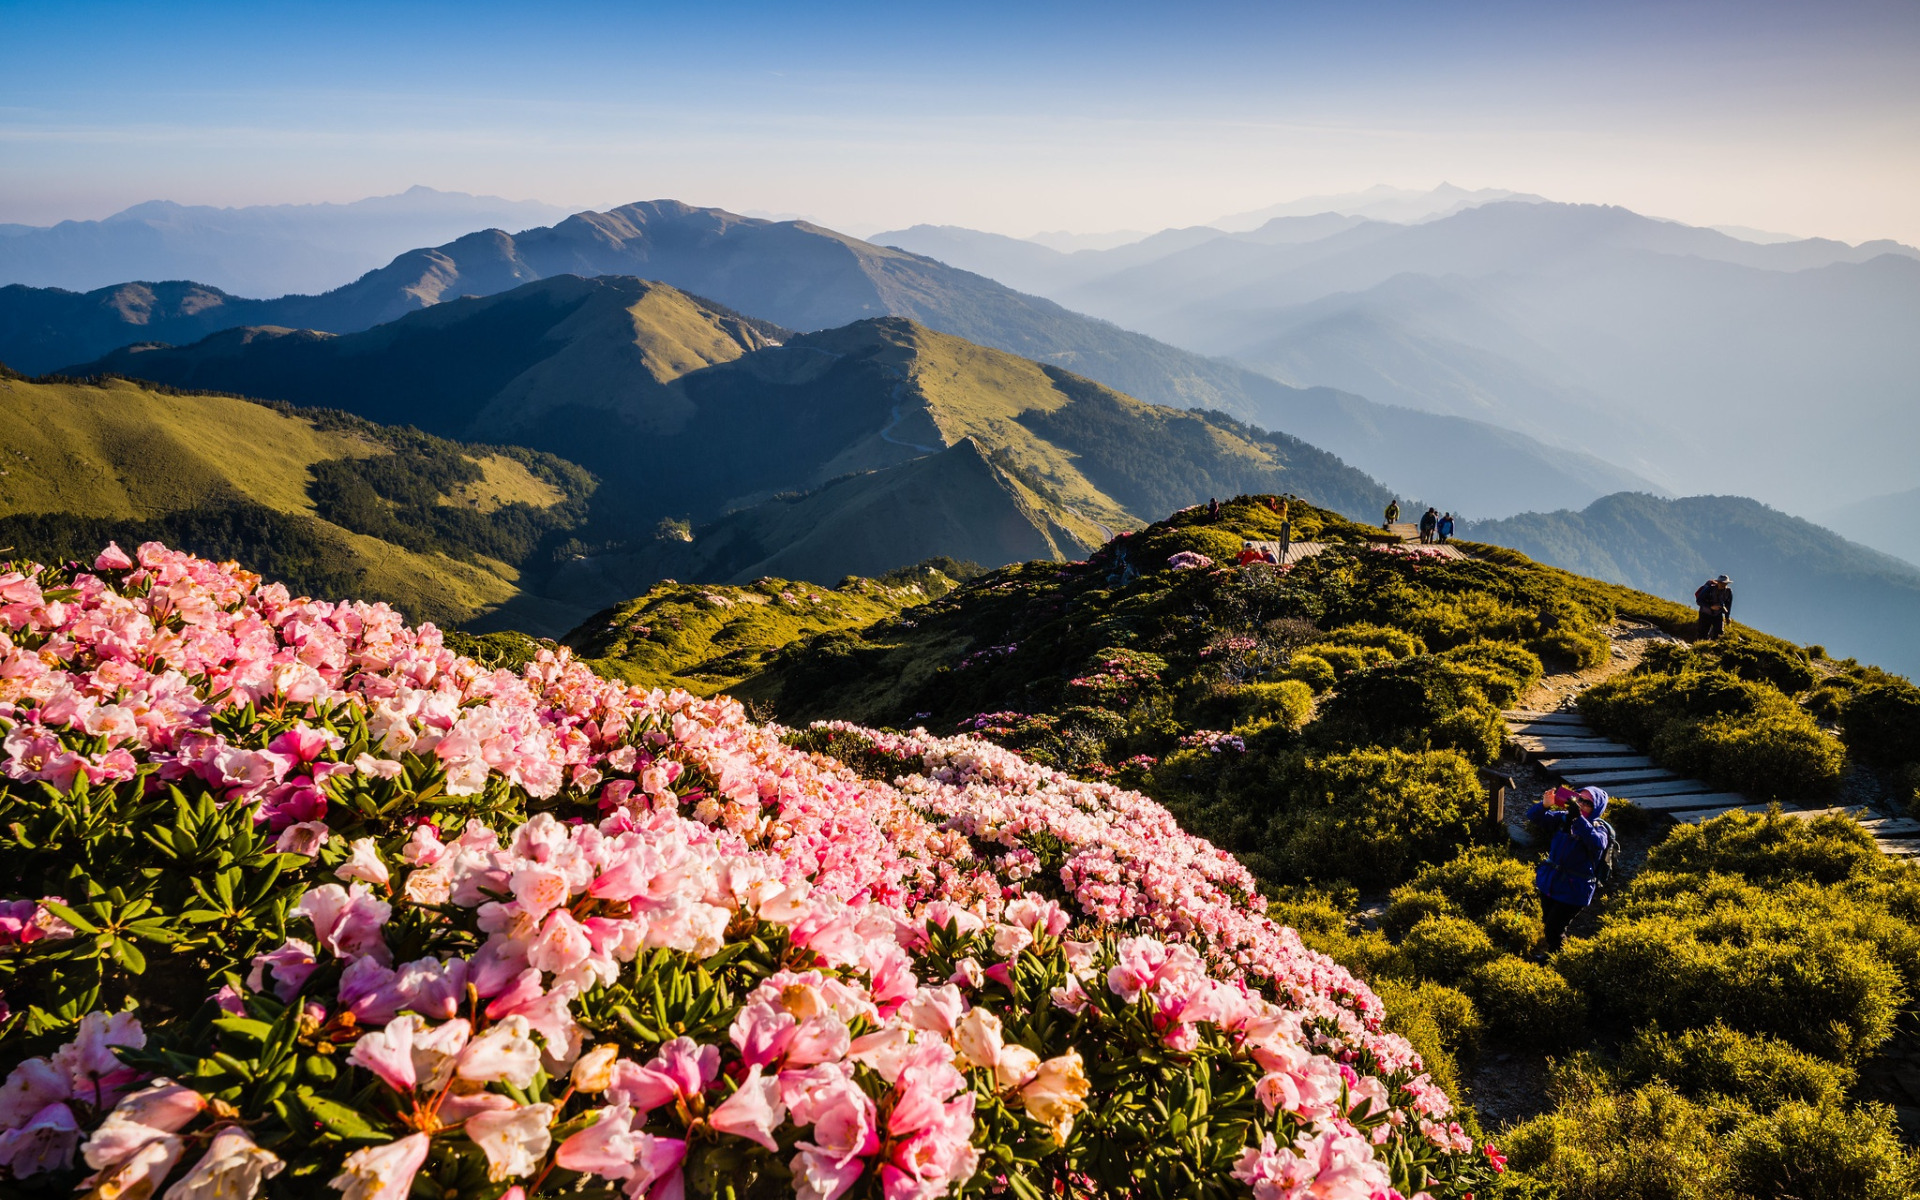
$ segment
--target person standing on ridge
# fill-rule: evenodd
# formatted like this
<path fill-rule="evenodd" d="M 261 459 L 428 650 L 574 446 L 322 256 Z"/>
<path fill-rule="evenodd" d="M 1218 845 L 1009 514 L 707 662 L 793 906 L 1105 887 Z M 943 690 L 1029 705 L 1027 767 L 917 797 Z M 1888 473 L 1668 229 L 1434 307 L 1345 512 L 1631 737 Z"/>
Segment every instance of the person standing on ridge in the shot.
<path fill-rule="evenodd" d="M 1717 638 L 1724 634 L 1730 613 L 1732 598 L 1730 580 L 1724 574 L 1703 584 L 1695 591 L 1695 599 L 1699 612 L 1698 637 L 1703 638 Z"/>
<path fill-rule="evenodd" d="M 1422 544 L 1429 544 L 1433 542 L 1436 533 L 1438 518 L 1437 510 L 1430 507 L 1420 518 L 1419 526 L 1420 540 Z"/>
<path fill-rule="evenodd" d="M 1398 521 L 1401 511 L 1396 497 L 1390 501 L 1385 510 L 1384 515 L 1383 530 L 1390 530 L 1392 525 Z"/>
<path fill-rule="evenodd" d="M 1221 508 L 1219 501 L 1215 498 L 1210 498 L 1208 505 L 1208 519 L 1211 521 L 1217 521 L 1219 517 Z"/>
<path fill-rule="evenodd" d="M 1450 512 L 1441 516 L 1438 521 L 1436 527 L 1439 542 L 1443 544 L 1447 542 L 1454 533 L 1455 525 L 1454 519 Z"/>
<path fill-rule="evenodd" d="M 1542 904 L 1545 927 L 1544 948 L 1534 956 L 1539 962 L 1561 949 L 1570 922 L 1593 902 L 1603 879 L 1610 874 L 1618 843 L 1611 825 L 1602 818 L 1609 800 L 1607 792 L 1592 786 L 1576 792 L 1562 786 L 1548 790 L 1526 813 L 1526 820 L 1543 822 L 1555 828 L 1547 855 L 1536 870 L 1535 885 Z"/>

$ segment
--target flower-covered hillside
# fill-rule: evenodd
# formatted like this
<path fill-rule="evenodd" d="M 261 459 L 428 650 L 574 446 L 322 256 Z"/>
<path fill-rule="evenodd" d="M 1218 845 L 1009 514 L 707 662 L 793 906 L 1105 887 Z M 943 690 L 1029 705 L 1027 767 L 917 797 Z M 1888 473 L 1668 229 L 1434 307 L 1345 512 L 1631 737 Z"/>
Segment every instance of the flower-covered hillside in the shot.
<path fill-rule="evenodd" d="M 542 655 L 521 673 L 483 669 L 381 605 L 312 603 L 238 570 L 145 544 L 134 557 L 110 547 L 90 569 L 19 566 L 0 577 L 0 718 L 6 725 L 0 811 L 0 975 L 9 1009 L 0 1028 L 0 1175 L 10 1194 L 345 1197 L 602 1195 L 923 1199 L 954 1194 L 1457 1197 L 1482 1184 L 1495 1156 L 1477 1152 L 1406 1042 L 1381 1030 L 1381 1004 L 1365 986 L 1265 917 L 1250 875 L 1139 796 L 1058 776 L 982 743 L 837 731 L 900 765 L 899 786 L 865 777 L 745 720 L 738 704 L 606 682 L 563 656 Z"/>

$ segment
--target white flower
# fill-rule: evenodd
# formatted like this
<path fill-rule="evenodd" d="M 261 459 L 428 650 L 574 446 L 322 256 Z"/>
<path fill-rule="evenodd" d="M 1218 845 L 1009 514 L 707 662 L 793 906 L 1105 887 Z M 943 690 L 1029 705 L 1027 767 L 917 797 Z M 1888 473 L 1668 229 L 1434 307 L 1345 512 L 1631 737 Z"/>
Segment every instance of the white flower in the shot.
<path fill-rule="evenodd" d="M 165 1193 L 164 1200 L 250 1200 L 257 1195 L 264 1180 L 279 1174 L 285 1167 L 284 1162 L 271 1152 L 258 1147 L 246 1131 L 236 1126 L 227 1126 L 217 1133 L 200 1161 Z"/>
<path fill-rule="evenodd" d="M 551 1104 L 537 1103 L 510 1110 L 483 1112 L 469 1118 L 465 1124 L 466 1135 L 486 1153 L 489 1164 L 489 1180 L 495 1182 L 530 1174 L 544 1157 L 551 1143 L 550 1125 L 553 1111 Z"/>
<path fill-rule="evenodd" d="M 372 838 L 360 838 L 351 843 L 351 857 L 334 871 L 335 875 L 340 879 L 361 881 L 384 887 L 389 886 L 390 874 Z"/>
<path fill-rule="evenodd" d="M 405 1200 L 417 1173 L 428 1153 L 430 1139 L 424 1134 L 416 1133 L 386 1145 L 359 1150 L 347 1156 L 342 1165 L 344 1170 L 330 1181 L 330 1186 L 344 1193 L 342 1200 Z"/>
<path fill-rule="evenodd" d="M 528 1037 L 530 1028 L 527 1018 L 511 1014 L 468 1043 L 459 1056 L 457 1071 L 460 1078 L 479 1083 L 490 1083 L 503 1080 L 519 1088 L 528 1087 L 541 1064 L 540 1048 Z"/>

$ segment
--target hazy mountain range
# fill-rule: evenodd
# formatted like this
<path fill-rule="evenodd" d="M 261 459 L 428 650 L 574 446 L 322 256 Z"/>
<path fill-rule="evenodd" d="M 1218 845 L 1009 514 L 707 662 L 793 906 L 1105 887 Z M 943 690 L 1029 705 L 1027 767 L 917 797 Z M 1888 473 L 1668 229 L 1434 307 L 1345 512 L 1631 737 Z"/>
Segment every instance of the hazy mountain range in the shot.
<path fill-rule="evenodd" d="M 1579 512 L 1528 513 L 1502 520 L 1470 523 L 1462 537 L 1513 547 L 1542 562 L 1688 603 L 1699 584 L 1724 572 L 1734 581 L 1734 619 L 1797 642 L 1824 644 L 1834 656 L 1855 656 L 1913 677 L 1920 674 L 1920 567 L 1849 541 L 1824 528 L 1743 497 L 1699 496 L 1670 500 L 1635 493 L 1605 497 Z"/>
<path fill-rule="evenodd" d="M 156 201 L 140 204 L 100 220 L 68 220 L 49 227 L 0 224 L 0 282 L 87 291 L 130 279 L 191 280 L 239 294 L 268 295 L 325 291 L 413 247 L 441 242 L 482 227 L 522 228 L 554 221 L 570 211 L 559 206 L 415 187 L 403 193 L 351 202 L 223 208 Z"/>
<path fill-rule="evenodd" d="M 879 238 L 974 270 L 1023 270 L 1027 285 L 1065 304 L 1204 354 L 1227 357 L 1287 382 L 1332 386 L 1388 403 L 1486 421 L 1619 464 L 1673 491 L 1736 490 L 1806 513 L 1920 484 L 1920 466 L 1908 449 L 1919 442 L 1920 251 L 1889 241 L 1848 244 L 1818 238 L 1761 244 L 1609 207 L 1503 200 L 1412 225 L 1346 216 L 1281 216 L 1246 234 L 1173 231 L 1115 249 L 1063 255 L 1010 250 L 1004 238 L 949 228 L 899 231 Z M 1847 447 L 1847 453 L 1807 454 L 1809 446 Z"/>
<path fill-rule="evenodd" d="M 28 372 L 74 367 L 133 341 L 189 343 L 221 329 L 257 325 L 351 333 L 463 295 L 487 295 L 558 274 L 628 274 L 662 281 L 787 328 L 817 331 L 875 315 L 903 316 L 942 332 L 1060 366 L 1150 402 L 1222 411 L 1258 427 L 1295 433 L 1408 494 L 1479 514 L 1581 504 L 1610 491 L 1657 486 L 1637 473 L 1489 424 L 1398 409 L 1330 389 L 1288 387 L 1246 367 L 1194 354 L 922 256 L 875 245 L 803 222 L 768 222 L 666 200 L 574 215 L 554 226 L 520 232 L 482 231 L 435 248 L 410 251 L 348 285 L 317 295 L 252 301 L 193 284 L 129 284 L 84 294 L 52 289 L 0 288 L 0 359 Z"/>

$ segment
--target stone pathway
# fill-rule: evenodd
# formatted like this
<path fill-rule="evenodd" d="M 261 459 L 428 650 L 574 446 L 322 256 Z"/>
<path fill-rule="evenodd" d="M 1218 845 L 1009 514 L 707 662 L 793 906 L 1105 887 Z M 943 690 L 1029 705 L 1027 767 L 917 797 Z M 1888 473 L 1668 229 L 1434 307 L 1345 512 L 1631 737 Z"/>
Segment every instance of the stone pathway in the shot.
<path fill-rule="evenodd" d="M 1743 794 L 1717 791 L 1705 782 L 1684 777 L 1660 767 L 1631 746 L 1610 739 L 1591 728 L 1577 712 L 1513 710 L 1505 713 L 1509 742 L 1544 771 L 1574 787 L 1597 786 L 1643 810 L 1664 813 L 1676 821 L 1697 824 L 1731 811 L 1766 812 L 1770 805 L 1753 802 Z M 1870 832 L 1883 852 L 1898 857 L 1920 857 L 1920 820 L 1887 817 L 1864 805 L 1810 809 L 1784 802 L 1780 807 L 1788 815 L 1805 819 L 1827 814 L 1851 816 Z"/>

